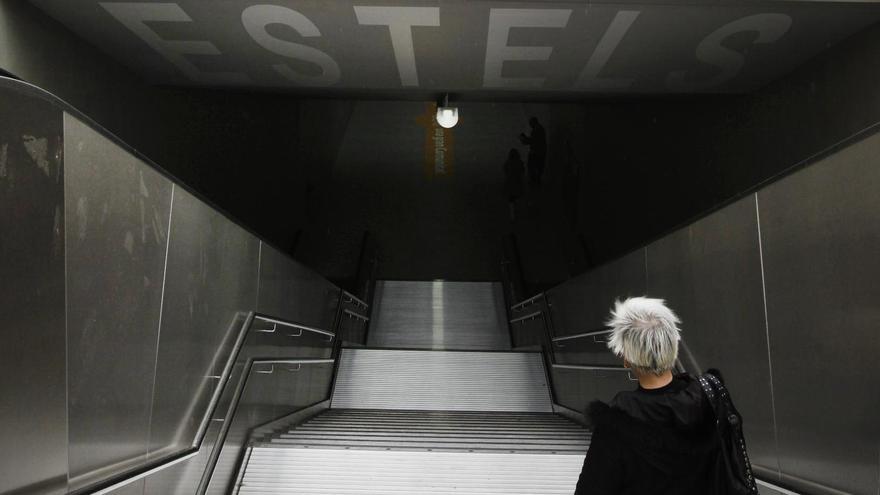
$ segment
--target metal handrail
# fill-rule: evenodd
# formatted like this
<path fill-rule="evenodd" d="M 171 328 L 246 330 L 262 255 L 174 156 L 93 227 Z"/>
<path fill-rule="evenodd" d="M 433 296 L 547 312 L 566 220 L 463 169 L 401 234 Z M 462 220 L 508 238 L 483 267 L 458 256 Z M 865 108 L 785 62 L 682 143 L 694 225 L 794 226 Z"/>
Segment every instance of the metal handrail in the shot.
<path fill-rule="evenodd" d="M 543 297 L 544 293 L 543 292 L 531 297 L 511 306 L 510 307 L 511 311 L 515 311 L 521 308 L 534 303 L 539 299 Z"/>
<path fill-rule="evenodd" d="M 552 368 L 569 369 L 574 369 L 596 371 L 630 372 L 628 368 L 622 366 L 600 365 L 586 365 L 564 364 L 559 364 L 556 363 L 552 364 Z"/>
<path fill-rule="evenodd" d="M 196 494 L 203 495 L 207 491 L 223 446 L 232 424 L 232 419 L 240 401 L 245 388 L 253 371 L 257 373 L 268 374 L 273 373 L 275 364 L 295 364 L 299 365 L 308 364 L 329 364 L 334 363 L 335 359 L 259 359 L 249 358 L 244 365 L 242 374 L 234 391 L 222 426 L 208 460 Z M 273 366 L 270 371 L 262 371 L 254 370 L 254 365 L 269 364 Z"/>
<path fill-rule="evenodd" d="M 286 321 L 261 315 L 257 315 L 253 317 L 258 320 L 276 325 L 280 325 L 326 335 L 332 337 L 337 336 L 333 332 Z M 256 330 L 262 332 L 271 333 L 275 331 L 273 326 L 273 330 L 269 331 L 263 330 Z"/>
<path fill-rule="evenodd" d="M 593 336 L 608 334 L 612 332 L 612 330 L 607 330 L 597 331 L 575 334 L 562 336 L 558 337 L 555 337 L 551 340 L 554 342 L 559 342 L 567 340 L 571 340 L 576 339 Z"/>
<path fill-rule="evenodd" d="M 231 426 L 231 419 L 238 406 L 245 386 L 252 371 L 259 373 L 270 374 L 274 371 L 274 364 L 289 365 L 297 365 L 296 369 L 290 369 L 286 371 L 299 371 L 302 365 L 311 364 L 327 364 L 334 363 L 336 359 L 256 359 L 250 358 L 245 364 L 242 373 L 225 414 L 222 419 L 216 419 L 218 405 L 226 389 L 236 363 L 239 357 L 247 335 L 252 326 L 254 320 L 259 319 L 270 323 L 288 326 L 327 335 L 333 338 L 335 334 L 326 331 L 254 314 L 250 312 L 241 327 L 207 408 L 207 412 L 197 431 L 196 437 L 191 448 L 149 465 L 141 467 L 136 471 L 127 473 L 116 481 L 107 480 L 75 492 L 96 495 L 108 494 L 122 487 L 187 460 L 199 454 L 202 448 L 209 424 L 213 421 L 224 423 L 214 444 L 197 493 L 204 493 L 209 483 L 223 444 Z M 253 370 L 255 364 L 271 364 L 273 368 L 267 371 Z"/>
<path fill-rule="evenodd" d="M 362 315 L 352 311 L 348 309 L 343 309 L 343 313 L 350 317 L 352 317 L 365 321 L 370 321 L 370 317 Z"/>
<path fill-rule="evenodd" d="M 172 466 L 183 462 L 199 454 L 200 450 L 197 450 L 188 452 L 181 456 L 176 456 L 173 460 L 167 461 L 148 470 L 127 478 L 123 481 L 109 486 L 105 488 L 92 492 L 92 495 L 103 495 L 111 493 L 121 487 L 145 478 L 155 473 L 163 470 Z"/>
<path fill-rule="evenodd" d="M 305 364 L 327 364 L 332 363 L 336 360 L 329 358 L 324 359 L 322 358 L 302 358 L 278 359 L 272 358 L 274 359 L 255 359 L 252 361 L 252 365 L 268 364 L 270 365 L 295 364 L 299 366 Z"/>
<path fill-rule="evenodd" d="M 142 467 L 133 472 L 126 473 L 74 492 L 75 493 L 90 493 L 94 495 L 101 495 L 110 493 L 124 486 L 144 478 L 156 472 L 160 471 L 191 458 L 200 452 L 208 427 L 212 420 L 238 357 L 246 337 L 255 317 L 254 312 L 249 312 L 241 327 L 225 364 L 203 418 L 191 448 Z"/>
<path fill-rule="evenodd" d="M 766 487 L 783 495 L 802 495 L 798 493 L 787 489 L 769 482 L 756 478 L 755 480 L 758 485 L 761 485 Z"/>
<path fill-rule="evenodd" d="M 200 448 L 203 439 L 211 419 L 221 398 L 223 390 L 232 372 L 233 367 L 243 345 L 248 331 L 252 324 L 255 314 L 250 312 L 244 322 L 240 330 L 220 377 L 207 409 L 208 412 L 202 422 L 197 433 L 196 439 L 193 444 L 193 448 Z"/>
<path fill-rule="evenodd" d="M 368 304 L 359 298 L 352 294 L 347 291 L 343 291 L 344 298 L 348 298 L 349 300 L 344 302 L 353 302 L 360 306 L 361 306 L 365 309 L 369 308 Z"/>
<path fill-rule="evenodd" d="M 255 332 L 262 333 L 275 333 L 277 330 L 277 324 L 273 323 L 271 329 L 255 329 Z"/>
<path fill-rule="evenodd" d="M 633 376 L 630 369 L 622 366 L 584 365 L 558 364 L 555 363 L 550 366 L 555 369 L 568 369 L 592 371 L 619 372 L 626 372 L 627 376 L 630 381 L 639 381 L 635 376 Z"/>
<path fill-rule="evenodd" d="M 543 317 L 543 311 L 538 311 L 517 318 L 511 319 L 510 322 L 511 324 L 518 323 L 522 321 L 529 320 L 540 317 Z"/>
<path fill-rule="evenodd" d="M 242 481 L 248 465 L 255 444 L 256 438 L 266 434 L 267 430 L 272 432 L 277 431 L 278 427 L 288 428 L 293 424 L 299 424 L 304 420 L 313 417 L 321 411 L 329 408 L 330 399 L 326 399 L 300 409 L 292 413 L 256 426 L 252 427 L 248 435 L 249 440 L 244 454 L 240 462 L 238 463 L 237 474 L 231 489 L 228 493 L 230 495 L 237 495 L 240 491 L 242 487 Z"/>

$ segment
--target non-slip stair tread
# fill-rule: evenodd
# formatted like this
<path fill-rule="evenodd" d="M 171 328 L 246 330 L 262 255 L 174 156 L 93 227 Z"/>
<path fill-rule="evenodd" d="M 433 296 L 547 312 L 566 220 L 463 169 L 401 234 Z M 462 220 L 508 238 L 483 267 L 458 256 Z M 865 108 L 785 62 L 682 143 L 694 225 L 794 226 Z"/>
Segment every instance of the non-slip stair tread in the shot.
<path fill-rule="evenodd" d="M 527 444 L 490 444 L 482 442 L 462 442 L 445 444 L 434 442 L 411 442 L 407 443 L 399 442 L 372 442 L 338 441 L 326 440 L 302 442 L 304 441 L 276 441 L 260 444 L 259 447 L 278 448 L 339 448 L 349 450 L 385 450 L 418 452 L 423 451 L 451 451 L 474 452 L 481 451 L 515 453 L 525 452 L 564 453 L 584 453 L 590 444 L 570 445 L 547 444 L 543 445 Z"/>
<path fill-rule="evenodd" d="M 304 494 L 532 494 L 540 493 L 549 495 L 573 493 L 585 454 L 548 456 L 537 454 L 510 455 L 489 453 L 479 454 L 452 452 L 422 452 L 284 449 L 254 448 L 239 493 L 252 495 L 289 493 Z"/>
<path fill-rule="evenodd" d="M 408 438 L 431 439 L 468 438 L 492 440 L 511 439 L 534 440 L 577 440 L 584 439 L 586 435 L 576 434 L 541 434 L 535 433 L 526 435 L 510 434 L 490 434 L 481 432 L 477 434 L 466 434 L 459 432 L 452 432 L 434 433 L 409 431 L 389 433 L 375 432 L 367 432 L 360 434 L 349 431 L 328 432 L 324 431 L 307 432 L 281 434 L 276 438 L 360 438 L 364 439 L 373 438 Z"/>
<path fill-rule="evenodd" d="M 277 433 L 252 447 L 239 493 L 254 495 L 287 494 L 334 494 L 338 495 L 419 494 L 572 494 L 591 436 L 590 430 L 566 418 L 550 413 L 390 410 L 351 410 L 329 409 L 299 425 Z"/>
<path fill-rule="evenodd" d="M 509 350 L 511 345 L 502 285 L 498 282 L 426 281 L 399 281 L 379 280 L 375 283 L 372 316 L 368 338 L 369 347 L 440 349 L 464 349 Z"/>
<path fill-rule="evenodd" d="M 550 426 L 532 426 L 526 425 L 522 426 L 510 425 L 457 425 L 453 423 L 441 425 L 372 424 L 321 424 L 309 423 L 295 429 L 289 430 L 293 432 L 307 430 L 331 430 L 344 428 L 350 430 L 373 430 L 378 431 L 401 430 L 440 431 L 448 430 L 463 431 L 494 431 L 498 432 L 511 431 L 520 432 L 550 431 L 573 432 L 580 431 L 574 427 Z"/>
<path fill-rule="evenodd" d="M 524 442 L 549 441 L 558 441 L 562 442 L 581 441 L 589 437 L 582 435 L 520 435 L 510 434 L 500 435 L 451 433 L 443 434 L 433 434 L 422 432 L 407 432 L 387 434 L 373 432 L 362 434 L 347 432 L 322 432 L 306 432 L 283 434 L 275 437 L 279 439 L 307 439 L 322 438 L 343 439 L 347 438 L 367 440 L 372 439 L 414 439 L 423 440 L 434 439 L 440 441 L 451 439 L 470 439 L 490 441 L 519 440 Z"/>
<path fill-rule="evenodd" d="M 368 420 L 363 419 L 363 413 L 346 410 L 330 409 L 285 432 L 281 432 L 256 445 L 273 449 L 308 449 L 315 448 L 384 451 L 388 450 L 462 452 L 491 452 L 559 454 L 583 453 L 587 450 L 591 436 L 589 430 L 563 417 L 552 414 L 540 413 L 529 414 L 502 412 L 456 413 L 411 411 L 370 411 Z"/>
<path fill-rule="evenodd" d="M 339 358 L 339 366 L 331 402 L 333 408 L 444 411 L 500 411 L 552 413 L 552 406 L 542 356 L 538 353 L 502 352 L 428 351 L 381 349 L 343 349 Z"/>

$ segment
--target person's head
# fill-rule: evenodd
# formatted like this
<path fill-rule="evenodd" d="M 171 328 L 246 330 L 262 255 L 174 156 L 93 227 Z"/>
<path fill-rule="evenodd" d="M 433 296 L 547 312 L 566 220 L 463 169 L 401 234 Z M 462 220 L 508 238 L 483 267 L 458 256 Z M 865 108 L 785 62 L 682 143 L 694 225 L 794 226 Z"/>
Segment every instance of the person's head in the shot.
<path fill-rule="evenodd" d="M 539 123 L 537 118 L 533 116 L 534 117 L 530 117 L 529 122 L 529 124 L 531 128 L 535 128 L 538 124 Z"/>
<path fill-rule="evenodd" d="M 508 159 L 511 160 L 520 160 L 520 155 L 519 151 L 515 148 L 511 148 L 509 152 Z"/>
<path fill-rule="evenodd" d="M 642 297 L 635 297 L 616 302 L 607 325 L 611 328 L 611 337 L 607 345 L 616 355 L 624 360 L 624 365 L 630 368 L 638 375 L 646 375 L 651 374 L 660 375 L 674 368 L 678 353 L 678 343 L 680 339 L 679 318 L 665 305 L 664 300 Z"/>

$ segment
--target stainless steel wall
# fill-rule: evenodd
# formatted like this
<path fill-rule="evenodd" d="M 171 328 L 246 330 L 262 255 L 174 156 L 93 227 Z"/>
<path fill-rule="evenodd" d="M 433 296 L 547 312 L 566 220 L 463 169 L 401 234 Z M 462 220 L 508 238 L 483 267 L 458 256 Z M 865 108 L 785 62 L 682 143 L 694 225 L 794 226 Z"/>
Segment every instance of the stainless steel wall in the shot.
<path fill-rule="evenodd" d="M 650 296 L 665 298 L 683 320 L 682 361 L 691 372 L 713 367 L 721 368 L 744 418 L 748 445 L 759 476 L 808 494 L 880 494 L 880 434 L 880 387 L 874 378 L 880 369 L 880 283 L 880 197 L 879 134 L 875 134 L 842 148 L 811 165 L 627 256 L 547 292 L 557 336 L 586 331 L 601 321 L 615 298 L 640 293 L 638 259 L 642 260 L 644 287 Z M 591 399 L 612 397 L 615 387 L 627 388 L 627 383 L 612 384 L 588 370 L 552 369 L 557 402 L 578 410 Z M 580 364 L 597 358 L 579 347 L 553 350 L 555 361 Z"/>
<path fill-rule="evenodd" d="M 264 314 L 286 319 L 290 321 L 323 329 L 332 327 L 336 306 L 339 300 L 339 289 L 331 283 L 313 271 L 294 261 L 279 251 L 262 242 L 260 253 L 260 267 L 258 312 Z"/>
<path fill-rule="evenodd" d="M 17 81 L 0 78 L 0 114 L 9 117 L 0 122 L 0 308 L 4 338 L 0 354 L 0 440 L 8 452 L 0 456 L 0 493 L 63 493 L 87 487 L 155 460 L 192 449 L 237 333 L 252 310 L 332 332 L 339 307 L 339 288 L 275 250 L 158 172 L 154 166 L 88 123 L 72 109 L 45 92 Z M 328 398 L 333 366 L 323 364 L 276 374 L 276 380 L 257 397 L 271 412 L 259 418 L 261 423 Z M 193 458 L 113 491 L 120 494 L 191 493 L 199 482 L 221 423 L 211 422 L 201 452 Z M 242 356 L 330 357 L 335 340 L 326 335 L 293 330 L 256 343 Z"/>
<path fill-rule="evenodd" d="M 623 362 L 616 356 L 610 352 L 607 346 L 607 334 L 553 342 L 554 357 L 554 361 L 559 364 L 615 366 L 621 366 Z"/>
<path fill-rule="evenodd" d="M 53 106 L 35 95 L 23 95 L 0 91 L 0 185 L 0 325 L 3 341 L 0 351 L 0 466 L 0 493 L 19 490 L 23 493 L 63 493 L 66 487 L 67 469 L 67 410 L 65 381 L 66 363 L 64 284 L 64 250 L 65 246 L 62 135 L 62 115 Z"/>
<path fill-rule="evenodd" d="M 365 345 L 367 337 L 370 320 L 364 318 L 370 318 L 364 313 L 368 313 L 364 308 L 351 302 L 343 304 L 343 312 L 340 316 L 339 329 L 338 327 L 339 334 L 338 338 L 346 345 Z"/>
<path fill-rule="evenodd" d="M 192 446 L 220 374 L 230 352 L 232 331 L 238 330 L 247 311 L 257 308 L 261 313 L 332 331 L 340 291 L 321 277 L 268 246 L 73 117 L 65 120 L 68 147 L 68 236 L 84 230 L 87 234 L 69 251 L 68 268 L 72 280 L 90 284 L 69 292 L 69 303 L 78 305 L 77 313 L 93 315 L 87 322 L 102 331 L 76 336 L 69 354 L 83 360 L 71 365 L 69 376 L 79 386 L 71 397 L 71 427 L 70 460 L 71 488 L 81 487 L 127 467 L 180 452 Z M 225 464 L 236 459 L 235 439 L 243 440 L 250 428 L 328 397 L 331 370 L 318 375 L 308 368 L 296 373 L 255 374 L 220 462 L 219 474 L 233 474 L 233 469 Z M 329 357 L 333 345 L 325 335 L 281 327 L 274 333 L 255 333 L 248 341 L 247 357 Z M 183 493 L 192 490 L 207 460 L 203 454 L 124 489 L 126 493 L 161 493 L 165 490 Z M 126 298 L 115 299 L 121 289 Z"/>
<path fill-rule="evenodd" d="M 329 397 L 329 390 L 334 368 L 332 363 L 290 364 L 272 364 L 254 363 L 247 380 L 240 403 L 233 418 L 227 418 L 231 423 L 228 435 L 223 445 L 207 491 L 208 495 L 223 495 L 230 493 L 237 473 L 237 463 L 254 428 L 325 400 Z M 147 494 L 164 495 L 168 493 L 153 488 L 148 484 Z M 178 484 L 174 493 L 187 494 L 186 487 Z M 167 483 L 155 488 L 167 489 Z M 333 346 L 328 343 L 328 348 Z"/>
<path fill-rule="evenodd" d="M 749 196 L 648 246 L 648 295 L 665 299 L 682 320 L 682 336 L 689 351 L 682 352 L 682 360 L 691 373 L 700 373 L 709 367 L 721 367 L 732 396 L 746 419 L 744 427 L 752 461 L 761 474 L 778 477 L 767 336 L 764 315 L 761 263 L 755 197 Z"/>
<path fill-rule="evenodd" d="M 192 495 L 200 482 L 208 464 L 209 457 L 218 437 L 221 426 L 221 422 L 212 422 L 205 434 L 205 440 L 199 453 L 194 457 L 151 475 L 144 480 L 143 493 L 147 495 Z"/>
<path fill-rule="evenodd" d="M 608 316 L 608 312 L 615 299 L 643 295 L 646 291 L 645 268 L 645 257 L 644 250 L 638 250 L 623 257 L 570 280 L 559 286 L 549 290 L 546 294 L 551 313 L 555 335 L 559 336 L 575 334 L 599 330 L 603 329 Z"/>
<path fill-rule="evenodd" d="M 875 378 L 880 368 L 880 178 L 880 135 L 874 135 L 758 192 L 766 285 L 767 309 L 779 443 L 779 461 L 785 482 L 809 493 L 815 490 L 814 482 L 846 492 L 873 495 L 878 492 L 878 454 L 880 450 L 880 385 Z"/>
<path fill-rule="evenodd" d="M 545 332 L 545 324 L 546 312 L 542 312 L 541 314 L 521 320 L 510 323 L 510 329 L 512 342 L 515 349 L 526 349 L 548 344 Z M 515 319 L 516 318 L 534 315 L 539 308 L 530 307 L 514 314 Z"/>
<path fill-rule="evenodd" d="M 616 299 L 646 294 L 645 249 L 640 249 L 610 263 L 572 279 L 545 292 L 544 299 L 512 310 L 513 321 L 538 312 L 542 316 L 510 324 L 515 348 L 524 348 L 542 345 L 545 350 L 544 357 L 548 364 L 555 402 L 568 408 L 582 412 L 591 400 L 611 400 L 617 391 L 635 387 L 625 371 L 558 367 L 553 365 L 566 365 L 598 367 L 621 367 L 622 362 L 607 349 L 603 335 L 588 336 L 556 341 L 552 337 L 572 336 L 604 330 L 609 310 Z"/>
<path fill-rule="evenodd" d="M 81 488 L 106 476 L 108 466 L 115 470 L 137 467 L 146 460 L 163 288 L 173 185 L 169 180 L 101 134 L 69 114 L 64 114 L 65 190 L 68 344 L 69 472 L 71 489 Z"/>
<path fill-rule="evenodd" d="M 189 193 L 177 187 L 174 194 L 161 323 L 151 418 L 150 459 L 191 447 L 211 397 L 230 353 L 234 339 L 248 312 L 256 307 L 259 248 L 259 240 Z"/>
<path fill-rule="evenodd" d="M 589 402 L 595 400 L 610 401 L 619 391 L 633 389 L 638 385 L 631 380 L 629 373 L 617 371 L 598 371 L 552 367 L 551 372 L 552 383 L 556 403 L 579 412 L 584 412 Z"/>

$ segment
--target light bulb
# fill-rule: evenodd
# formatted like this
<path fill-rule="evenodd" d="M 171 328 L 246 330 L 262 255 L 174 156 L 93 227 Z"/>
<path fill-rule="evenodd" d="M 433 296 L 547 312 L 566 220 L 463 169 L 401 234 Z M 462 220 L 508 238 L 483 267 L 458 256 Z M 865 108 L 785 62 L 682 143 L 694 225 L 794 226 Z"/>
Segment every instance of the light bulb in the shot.
<path fill-rule="evenodd" d="M 459 119 L 459 112 L 457 107 L 442 106 L 437 108 L 436 119 L 437 123 L 442 127 L 447 128 L 451 128 L 455 126 Z"/>

